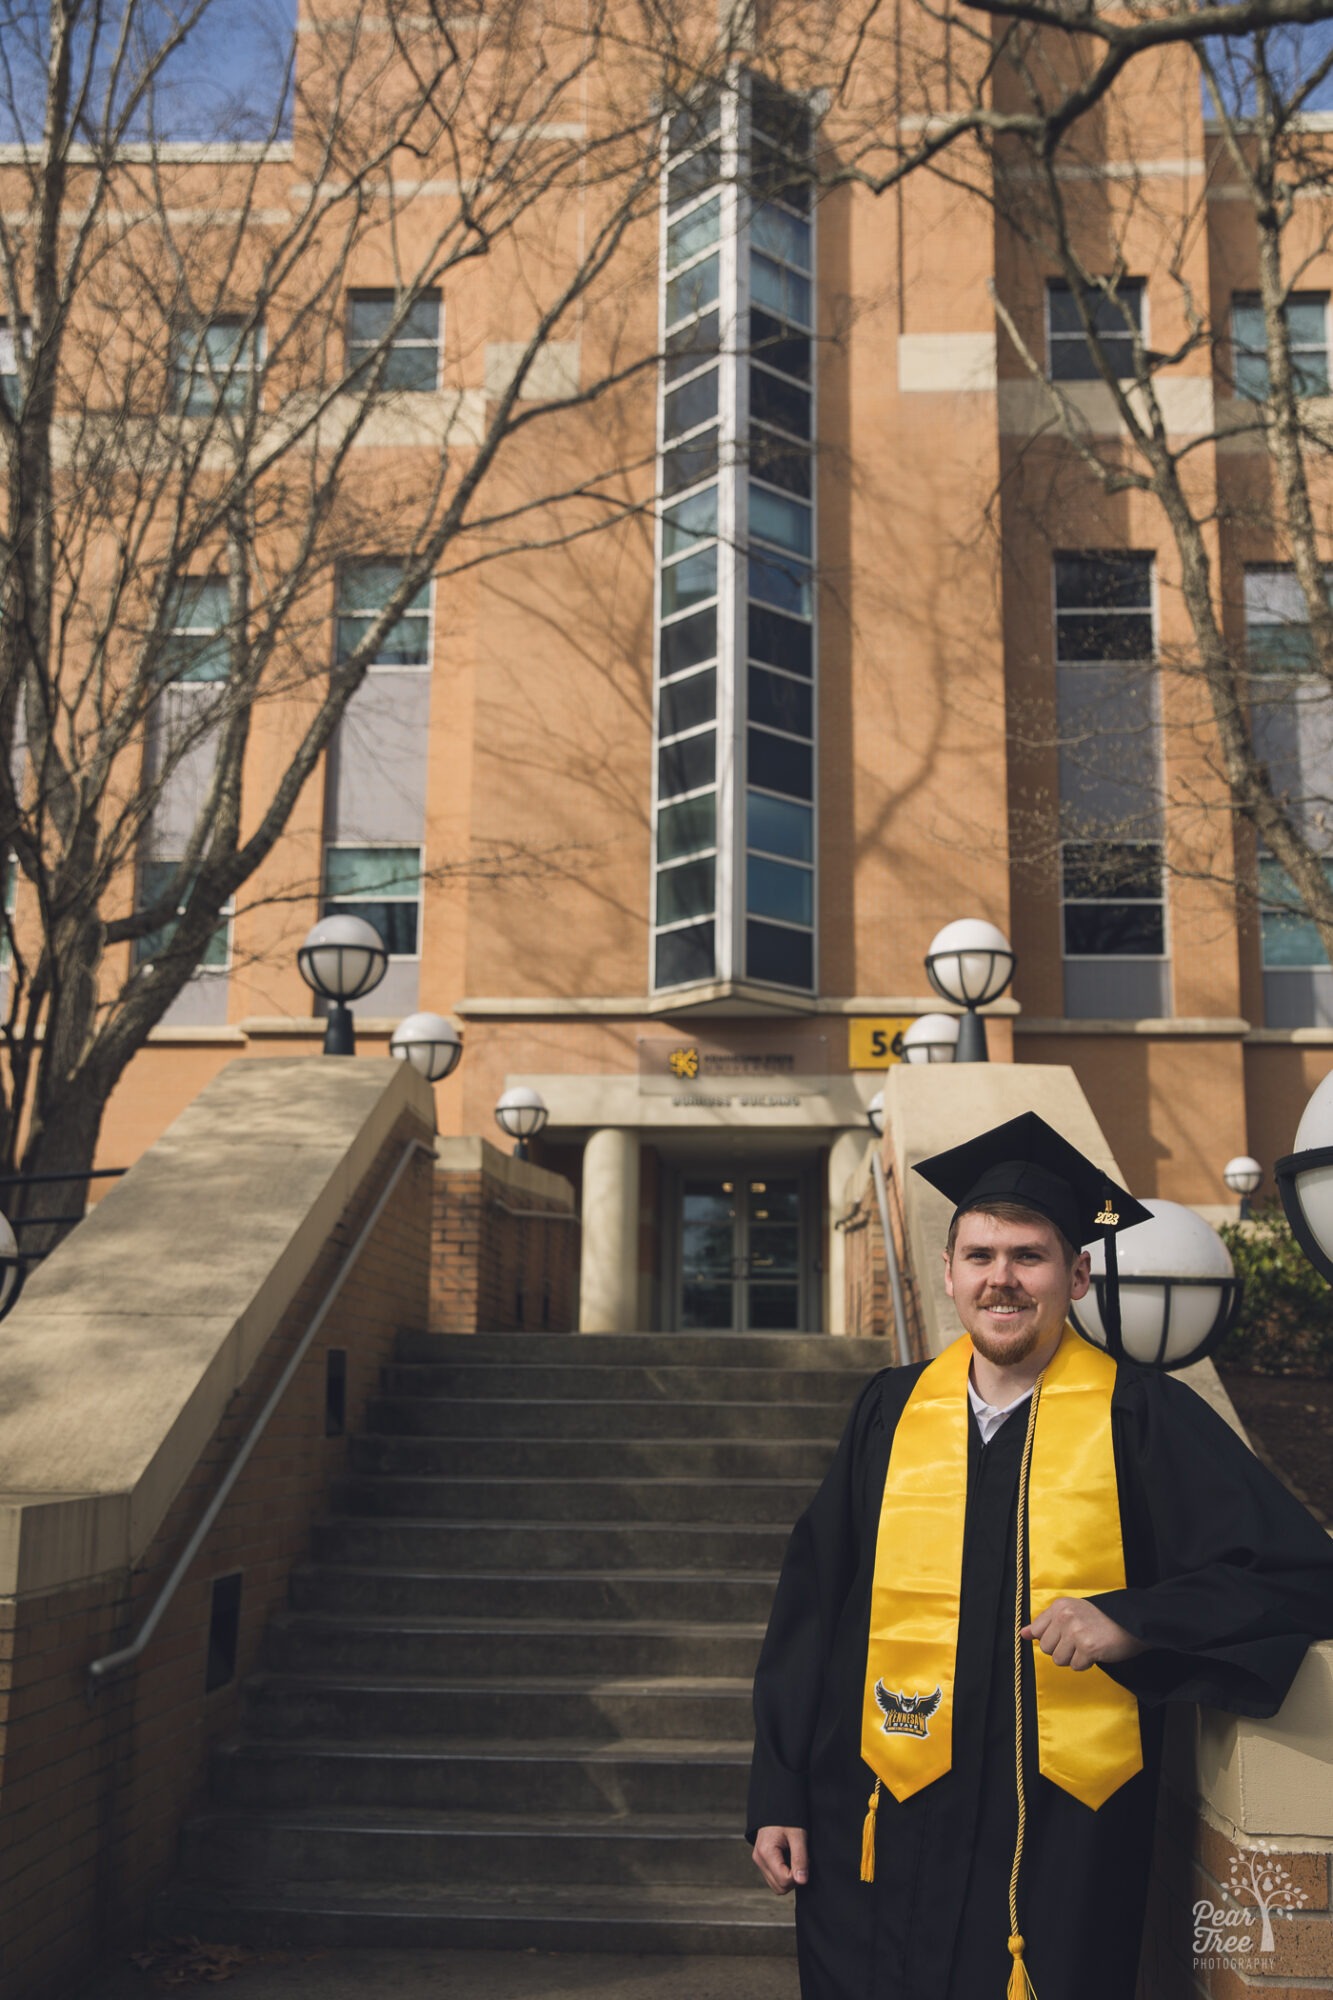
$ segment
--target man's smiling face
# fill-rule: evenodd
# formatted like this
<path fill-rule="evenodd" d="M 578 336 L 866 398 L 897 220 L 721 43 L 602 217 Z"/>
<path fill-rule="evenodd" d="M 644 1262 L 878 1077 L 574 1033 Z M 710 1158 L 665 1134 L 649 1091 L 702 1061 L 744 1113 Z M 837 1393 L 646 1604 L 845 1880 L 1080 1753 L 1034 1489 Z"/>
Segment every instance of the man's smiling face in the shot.
<path fill-rule="evenodd" d="M 1063 1241 L 1054 1225 L 1034 1214 L 1014 1221 L 974 1209 L 958 1219 L 952 1254 L 945 1254 L 946 1288 L 977 1352 L 996 1367 L 1016 1365 L 1044 1347 L 1057 1345 L 1071 1301 L 1084 1297 L 1090 1284 L 1090 1258 L 1085 1250 L 1070 1265 Z"/>

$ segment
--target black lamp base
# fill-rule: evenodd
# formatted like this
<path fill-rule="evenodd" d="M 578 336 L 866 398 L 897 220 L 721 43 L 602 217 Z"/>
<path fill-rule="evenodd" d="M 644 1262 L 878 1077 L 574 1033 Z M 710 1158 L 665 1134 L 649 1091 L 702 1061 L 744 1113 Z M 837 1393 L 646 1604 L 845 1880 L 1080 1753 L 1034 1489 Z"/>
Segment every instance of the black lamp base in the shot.
<path fill-rule="evenodd" d="M 327 1056 L 355 1056 L 354 1019 L 350 1007 L 343 1001 L 332 1001 L 329 1008 L 323 1052 Z"/>
<path fill-rule="evenodd" d="M 969 1007 L 960 1019 L 958 1040 L 954 1060 L 959 1063 L 988 1061 L 988 1049 L 984 1022 L 975 1009 Z"/>

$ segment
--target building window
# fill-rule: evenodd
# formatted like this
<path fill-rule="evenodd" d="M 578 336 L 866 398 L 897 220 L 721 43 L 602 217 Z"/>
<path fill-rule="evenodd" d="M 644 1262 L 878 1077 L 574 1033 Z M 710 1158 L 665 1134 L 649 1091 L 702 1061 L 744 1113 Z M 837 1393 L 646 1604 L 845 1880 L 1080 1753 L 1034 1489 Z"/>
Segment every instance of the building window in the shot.
<path fill-rule="evenodd" d="M 737 977 L 809 991 L 814 985 L 815 530 L 812 477 L 814 228 L 808 181 L 810 122 L 806 105 L 758 79 L 742 76 L 735 91 L 671 121 L 664 197 L 657 711 L 654 985 Z"/>
<path fill-rule="evenodd" d="M 380 845 L 370 846 L 332 845 L 326 849 L 323 915 L 349 914 L 369 921 L 379 934 L 391 958 L 417 958 L 420 952 L 422 875 L 420 847 Z"/>
<path fill-rule="evenodd" d="M 383 360 L 377 386 L 385 390 L 432 391 L 438 387 L 441 320 L 439 293 L 423 293 L 404 307 L 402 297 L 391 290 L 359 290 L 349 294 L 347 324 L 347 362 L 349 373 L 374 372 Z"/>
<path fill-rule="evenodd" d="M 178 327 L 173 331 L 171 355 L 171 391 L 173 408 L 188 416 L 209 416 L 218 408 L 239 409 L 250 399 L 252 381 L 263 364 L 263 334 L 244 317 L 230 316 L 215 319 L 202 326 Z"/>
<path fill-rule="evenodd" d="M 1064 842 L 1062 853 L 1063 938 L 1066 957 L 1162 957 L 1166 951 L 1162 855 L 1160 842 Z"/>
<path fill-rule="evenodd" d="M 12 412 L 17 410 L 21 391 L 20 368 L 20 352 L 25 356 L 31 352 L 31 326 L 25 321 L 20 324 L 17 337 L 11 323 L 0 318 L 0 398 Z"/>
<path fill-rule="evenodd" d="M 1055 557 L 1055 646 L 1059 737 L 1062 927 L 1065 1013 L 1074 1018 L 1142 1018 L 1168 1012 L 1169 967 L 1165 920 L 1159 695 L 1154 665 L 1152 557 L 1139 553 L 1067 552 Z"/>
<path fill-rule="evenodd" d="M 170 609 L 163 653 L 163 680 L 175 683 L 209 683 L 227 680 L 230 673 L 230 643 L 224 635 L 229 616 L 229 586 L 225 579 L 187 578 L 177 586 Z"/>
<path fill-rule="evenodd" d="M 1328 394 L 1328 297 L 1323 294 L 1292 294 L 1282 309 L 1290 351 L 1294 392 L 1299 398 Z M 1256 295 L 1236 294 L 1232 303 L 1232 334 L 1234 385 L 1238 397 L 1256 401 L 1266 401 L 1270 392 L 1265 317 L 1261 300 Z"/>
<path fill-rule="evenodd" d="M 1250 669 L 1249 704 L 1255 752 L 1267 769 L 1272 790 L 1306 839 L 1317 849 L 1329 845 L 1327 818 L 1329 774 L 1333 769 L 1333 717 L 1323 676 L 1319 673 L 1303 590 L 1290 567 L 1258 564 L 1246 570 L 1244 584 L 1247 665 Z M 1259 859 L 1261 958 L 1265 1024 L 1272 1029 L 1333 1026 L 1333 978 L 1316 928 L 1280 864 L 1269 854 Z M 1324 865 L 1333 877 L 1333 859 Z"/>
<path fill-rule="evenodd" d="M 352 657 L 403 583 L 403 564 L 389 560 L 374 560 L 345 565 L 339 573 L 336 615 L 337 658 L 340 663 Z M 371 665 L 397 668 L 430 666 L 430 585 L 428 581 L 410 598 L 401 616 L 379 639 Z"/>
<path fill-rule="evenodd" d="M 180 860 L 154 860 L 140 863 L 138 907 L 145 910 L 170 893 L 180 874 Z M 229 901 L 221 913 L 221 921 L 206 943 L 194 972 L 226 973 L 230 962 L 230 928 L 235 906 Z M 134 951 L 135 965 L 150 963 L 167 951 L 178 926 L 177 921 L 170 921 L 136 941 Z M 188 878 L 181 881 L 178 889 L 177 920 L 184 912 L 192 886 Z"/>
<path fill-rule="evenodd" d="M 1100 347 L 1113 375 L 1122 380 L 1134 375 L 1134 337 L 1143 333 L 1144 280 L 1122 279 L 1116 282 L 1112 293 L 1093 286 L 1083 296 L 1088 315 Z M 1056 381 L 1090 381 L 1103 379 L 1084 328 L 1078 294 L 1063 280 L 1049 280 L 1047 286 L 1047 311 L 1048 363 L 1050 378 Z"/>

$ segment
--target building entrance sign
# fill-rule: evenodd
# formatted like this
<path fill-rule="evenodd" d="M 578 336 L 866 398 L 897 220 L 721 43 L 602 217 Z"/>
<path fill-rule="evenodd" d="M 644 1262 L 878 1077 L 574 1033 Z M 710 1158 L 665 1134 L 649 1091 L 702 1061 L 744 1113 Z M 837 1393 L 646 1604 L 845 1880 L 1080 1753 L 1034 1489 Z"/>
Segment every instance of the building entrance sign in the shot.
<path fill-rule="evenodd" d="M 716 1175 L 688 1172 L 679 1181 L 679 1329 L 711 1331 L 797 1331 L 806 1323 L 807 1195 L 802 1176 L 788 1171 L 773 1175 L 761 1168 L 733 1168 Z"/>
<path fill-rule="evenodd" d="M 886 1068 L 902 1060 L 900 1036 L 912 1023 L 914 1016 L 894 1017 L 860 1017 L 851 1019 L 848 1024 L 848 1067 L 853 1070 Z"/>
<path fill-rule="evenodd" d="M 644 1036 L 638 1039 L 638 1078 L 640 1095 L 666 1098 L 677 1109 L 722 1110 L 795 1106 L 819 1090 L 828 1066 L 827 1036 L 787 1028 L 768 1035 L 747 1036 L 742 1046 L 727 1046 L 716 1040 L 687 1034 Z"/>

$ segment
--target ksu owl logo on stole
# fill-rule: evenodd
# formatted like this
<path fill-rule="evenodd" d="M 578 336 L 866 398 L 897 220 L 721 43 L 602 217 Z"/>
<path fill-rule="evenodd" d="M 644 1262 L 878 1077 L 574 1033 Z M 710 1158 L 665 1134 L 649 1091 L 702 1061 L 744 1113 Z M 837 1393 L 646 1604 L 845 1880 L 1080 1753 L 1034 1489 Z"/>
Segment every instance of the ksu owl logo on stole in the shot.
<path fill-rule="evenodd" d="M 874 1691 L 876 1700 L 884 1716 L 882 1727 L 883 1733 L 903 1733 L 923 1739 L 929 1736 L 928 1719 L 935 1714 L 941 1704 L 942 1692 L 939 1685 L 932 1694 L 908 1696 L 900 1692 L 894 1693 L 885 1688 L 883 1681 L 878 1680 Z"/>

